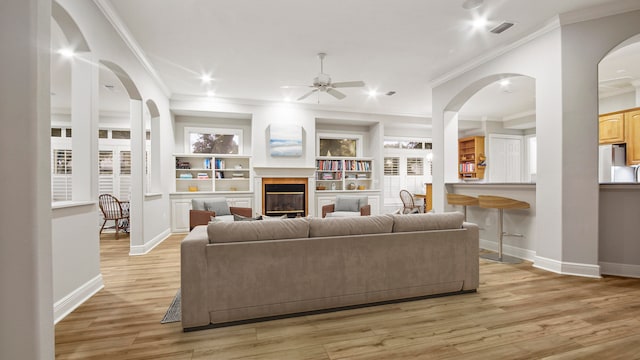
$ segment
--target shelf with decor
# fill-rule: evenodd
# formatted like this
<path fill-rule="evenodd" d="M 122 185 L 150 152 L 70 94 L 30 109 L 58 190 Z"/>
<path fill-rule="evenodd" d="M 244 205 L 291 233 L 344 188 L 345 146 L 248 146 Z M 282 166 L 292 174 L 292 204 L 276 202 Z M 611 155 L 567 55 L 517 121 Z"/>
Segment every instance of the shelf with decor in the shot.
<path fill-rule="evenodd" d="M 472 136 L 459 139 L 458 142 L 458 158 L 459 178 L 464 179 L 483 179 L 486 166 L 486 159 L 484 149 L 484 136 Z"/>
<path fill-rule="evenodd" d="M 175 190 L 177 193 L 186 192 L 211 192 L 234 191 L 251 191 L 251 159 L 249 156 L 218 154 L 175 154 Z"/>
<path fill-rule="evenodd" d="M 347 158 L 325 157 L 320 157 L 316 159 L 316 190 L 320 191 L 361 190 L 371 190 L 373 186 L 373 158 Z"/>

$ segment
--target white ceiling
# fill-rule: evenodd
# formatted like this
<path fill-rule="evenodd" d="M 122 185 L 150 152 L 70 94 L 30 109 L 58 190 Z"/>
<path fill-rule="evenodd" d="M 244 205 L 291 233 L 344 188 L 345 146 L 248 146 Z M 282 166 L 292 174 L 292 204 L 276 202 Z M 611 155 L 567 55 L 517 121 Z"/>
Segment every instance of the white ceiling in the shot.
<path fill-rule="evenodd" d="M 317 52 L 327 52 L 323 70 L 336 81 L 364 80 L 366 88 L 345 88 L 346 99 L 337 100 L 325 93 L 320 94 L 319 103 L 325 108 L 374 113 L 387 113 L 431 116 L 431 81 L 490 51 L 507 45 L 542 27 L 557 14 L 602 4 L 613 3 L 620 0 L 487 0 L 476 10 L 462 9 L 462 0 L 269 0 L 188 0 L 174 1 L 142 0 L 108 0 L 173 95 L 204 96 L 210 90 L 221 98 L 281 101 L 287 96 L 295 99 L 309 90 L 304 88 L 282 88 L 286 85 L 309 85 L 320 70 Z M 508 93 L 495 84 L 481 90 L 463 109 L 463 115 L 469 118 L 503 118 L 533 110 L 535 81 L 522 77 L 514 80 Z M 504 20 L 515 22 L 515 26 L 499 35 L 473 29 L 470 22 L 481 13 L 489 17 L 489 28 Z M 371 98 L 365 92 L 370 89 L 380 92 L 396 91 L 396 95 Z M 215 78 L 209 85 L 199 79 L 204 72 Z M 318 96 L 309 96 L 303 103 L 316 104 Z"/>

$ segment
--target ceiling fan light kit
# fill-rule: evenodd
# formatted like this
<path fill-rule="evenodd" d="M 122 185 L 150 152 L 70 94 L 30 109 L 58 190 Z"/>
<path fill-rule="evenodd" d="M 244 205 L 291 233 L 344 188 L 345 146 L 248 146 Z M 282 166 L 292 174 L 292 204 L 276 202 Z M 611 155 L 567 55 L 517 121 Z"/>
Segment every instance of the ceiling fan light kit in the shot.
<path fill-rule="evenodd" d="M 320 60 L 320 73 L 313 79 L 313 83 L 309 87 L 314 88 L 297 99 L 298 102 L 317 92 L 325 92 L 339 100 L 345 99 L 346 95 L 335 88 L 364 87 L 365 83 L 362 81 L 355 81 L 339 82 L 333 83 L 330 76 L 324 73 L 323 63 L 326 53 L 317 53 Z"/>

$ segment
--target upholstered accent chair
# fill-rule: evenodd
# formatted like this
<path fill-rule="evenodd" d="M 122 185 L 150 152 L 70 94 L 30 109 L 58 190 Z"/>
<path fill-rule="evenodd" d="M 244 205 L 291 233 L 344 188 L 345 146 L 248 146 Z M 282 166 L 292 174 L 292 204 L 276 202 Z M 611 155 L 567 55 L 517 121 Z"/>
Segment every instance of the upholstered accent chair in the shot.
<path fill-rule="evenodd" d="M 335 203 L 322 206 L 322 217 L 339 217 L 362 216 L 366 216 L 371 215 L 371 207 L 368 203 L 368 196 L 337 195 Z"/>
<path fill-rule="evenodd" d="M 207 225 L 213 216 L 217 219 L 225 221 L 234 221 L 234 215 L 239 215 L 245 217 L 252 217 L 252 208 L 240 207 L 230 207 L 226 199 L 222 197 L 221 198 L 199 199 L 192 199 L 192 208 L 190 211 L 190 230 L 199 225 Z"/>

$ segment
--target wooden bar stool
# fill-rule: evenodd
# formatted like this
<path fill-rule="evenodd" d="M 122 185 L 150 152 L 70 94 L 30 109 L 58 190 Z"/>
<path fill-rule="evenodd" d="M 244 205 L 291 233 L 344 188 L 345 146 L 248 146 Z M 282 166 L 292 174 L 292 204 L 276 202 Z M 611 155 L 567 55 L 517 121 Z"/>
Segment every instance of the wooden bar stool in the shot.
<path fill-rule="evenodd" d="M 467 221 L 467 206 L 478 206 L 479 202 L 478 198 L 471 196 L 459 194 L 447 193 L 447 198 L 448 204 L 453 205 L 459 205 L 463 206 L 464 221 Z"/>
<path fill-rule="evenodd" d="M 503 246 L 503 236 L 524 236 L 521 234 L 508 234 L 503 231 L 503 215 L 504 209 L 526 209 L 530 208 L 530 204 L 526 202 L 504 197 L 483 195 L 479 195 L 478 198 L 479 206 L 482 208 L 493 208 L 499 210 L 498 225 L 498 253 L 484 254 L 480 257 L 490 260 L 506 263 L 521 263 L 520 259 L 503 254 L 502 250 Z"/>

